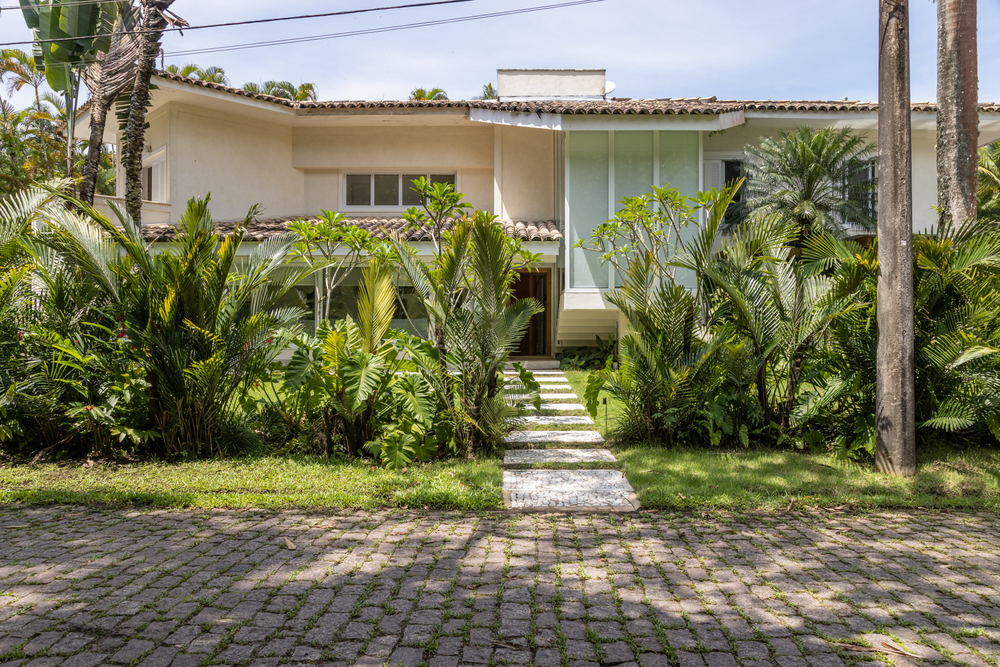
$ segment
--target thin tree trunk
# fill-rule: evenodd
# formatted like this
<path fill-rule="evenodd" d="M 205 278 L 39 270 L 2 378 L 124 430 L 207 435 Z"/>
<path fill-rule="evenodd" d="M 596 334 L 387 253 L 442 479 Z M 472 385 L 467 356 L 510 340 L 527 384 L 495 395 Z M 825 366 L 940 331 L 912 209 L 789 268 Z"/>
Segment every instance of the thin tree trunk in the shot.
<path fill-rule="evenodd" d="M 876 464 L 880 471 L 895 475 L 913 475 L 916 471 L 915 448 L 914 302 L 913 296 L 911 126 L 908 21 L 908 0 L 880 0 L 879 51 L 879 106 L 878 257 L 879 265 L 877 309 L 878 337 L 876 380 Z"/>
<path fill-rule="evenodd" d="M 106 100 L 103 94 L 93 94 L 90 115 L 90 136 L 88 146 L 88 150 L 83 169 L 80 197 L 84 202 L 92 205 L 94 201 L 96 182 L 103 145 L 103 136 L 106 123 L 106 117 L 113 100 Z"/>
<path fill-rule="evenodd" d="M 51 180 L 51 168 L 43 121 L 39 117 L 38 122 L 39 141 L 45 163 L 46 180 Z M 41 108 L 40 101 L 39 89 L 36 84 L 34 87 L 36 98 L 36 108 L 40 113 Z"/>
<path fill-rule="evenodd" d="M 125 135 L 125 144 L 123 154 L 126 181 L 125 200 L 126 211 L 136 224 L 141 224 L 142 192 L 141 177 L 147 107 L 151 98 L 149 86 L 159 47 L 162 31 L 166 26 L 166 20 L 159 10 L 168 8 L 174 0 L 143 0 L 144 9 L 142 43 L 138 61 L 135 82 L 133 86 Z"/>
<path fill-rule="evenodd" d="M 942 220 L 957 224 L 976 218 L 978 119 L 977 36 L 977 0 L 938 0 L 938 63 L 937 158 L 938 204 Z"/>

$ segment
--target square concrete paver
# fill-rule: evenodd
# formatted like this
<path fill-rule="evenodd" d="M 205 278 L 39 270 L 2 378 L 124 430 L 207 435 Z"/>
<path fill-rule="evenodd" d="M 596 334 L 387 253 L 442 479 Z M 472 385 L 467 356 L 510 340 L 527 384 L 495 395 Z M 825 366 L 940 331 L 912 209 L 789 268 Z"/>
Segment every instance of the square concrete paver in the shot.
<path fill-rule="evenodd" d="M 581 404 L 577 403 L 540 403 L 540 410 L 571 411 L 584 411 L 585 407 Z"/>
<path fill-rule="evenodd" d="M 551 393 L 542 391 L 539 396 L 543 400 L 553 401 L 558 400 L 574 400 L 578 398 L 575 393 Z"/>
<path fill-rule="evenodd" d="M 506 470 L 504 474 L 504 496 L 506 506 L 512 509 L 548 508 L 555 509 L 597 509 L 623 511 L 631 511 L 640 508 L 634 491 L 622 472 L 614 470 Z"/>
<path fill-rule="evenodd" d="M 600 444 L 604 443 L 604 438 L 596 431 L 554 431 L 516 431 L 508 435 L 505 439 L 505 443 L 571 443 Z"/>
<path fill-rule="evenodd" d="M 530 416 L 521 418 L 526 424 L 551 425 L 591 425 L 595 423 L 590 417 L 585 416 L 557 415 L 555 416 Z"/>
<path fill-rule="evenodd" d="M 504 465 L 546 464 L 557 463 L 582 463 L 605 462 L 615 462 L 616 458 L 608 449 L 538 449 L 534 450 L 505 450 Z"/>

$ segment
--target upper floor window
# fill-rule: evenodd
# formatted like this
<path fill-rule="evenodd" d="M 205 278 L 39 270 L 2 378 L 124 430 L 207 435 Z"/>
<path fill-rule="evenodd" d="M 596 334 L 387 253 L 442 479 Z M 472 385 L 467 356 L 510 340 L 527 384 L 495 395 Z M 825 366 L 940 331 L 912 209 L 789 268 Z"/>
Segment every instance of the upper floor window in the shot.
<path fill-rule="evenodd" d="M 166 151 L 162 148 L 144 159 L 141 175 L 141 180 L 143 192 L 142 197 L 144 201 L 167 203 Z"/>
<path fill-rule="evenodd" d="M 346 191 L 345 204 L 349 207 L 402 207 L 417 206 L 421 204 L 420 196 L 412 189 L 412 181 L 419 178 L 426 178 L 432 183 L 445 183 L 456 186 L 456 174 L 391 174 L 379 173 L 377 174 L 347 174 L 346 179 Z"/>

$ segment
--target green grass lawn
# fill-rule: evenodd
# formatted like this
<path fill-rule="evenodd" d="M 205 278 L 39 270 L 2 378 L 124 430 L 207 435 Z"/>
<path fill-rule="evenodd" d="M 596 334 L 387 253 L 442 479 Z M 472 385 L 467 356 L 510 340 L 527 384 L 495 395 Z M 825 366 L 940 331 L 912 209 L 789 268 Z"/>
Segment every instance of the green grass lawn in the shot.
<path fill-rule="evenodd" d="M 857 509 L 897 508 L 955 508 L 1000 510 L 1000 451 L 981 450 L 958 454 L 939 454 L 938 461 L 928 455 L 920 464 L 917 476 L 910 478 L 895 478 L 880 474 L 871 466 L 842 462 L 830 455 L 775 451 L 728 452 L 705 450 L 675 450 L 642 447 L 616 450 L 615 454 L 644 507 L 664 509 L 776 510 L 810 507 Z"/>
<path fill-rule="evenodd" d="M 351 508 L 404 507 L 447 509 L 502 509 L 502 462 L 497 459 L 440 462 L 412 465 L 404 472 L 375 468 L 363 462 L 327 461 L 320 458 L 263 457 L 178 463 L 97 464 L 88 469 L 82 463 L 0 466 L 0 504 L 31 503 L 131 504 L 176 507 L 281 508 Z"/>

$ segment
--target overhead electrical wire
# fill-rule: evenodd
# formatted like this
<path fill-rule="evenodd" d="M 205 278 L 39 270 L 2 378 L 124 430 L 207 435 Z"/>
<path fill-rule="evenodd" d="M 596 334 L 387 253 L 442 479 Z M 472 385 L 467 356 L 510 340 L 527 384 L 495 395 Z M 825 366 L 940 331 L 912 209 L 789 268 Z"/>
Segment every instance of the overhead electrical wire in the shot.
<path fill-rule="evenodd" d="M 468 16 L 419 22 L 321 35 L 285 39 L 178 51 L 165 53 L 166 57 L 175 57 L 240 50 L 356 36 L 451 24 L 528 13 L 602 2 L 607 0 L 572 0 L 574 1 Z"/>
<path fill-rule="evenodd" d="M 184 26 L 164 28 L 161 32 L 169 32 L 250 25 L 294 20 L 298 20 L 350 15 L 387 11 L 473 2 L 477 0 L 429 0 L 424 2 L 399 5 L 338 11 L 313 14 L 238 21 L 192 26 Z M 94 35 L 37 40 L 38 43 L 53 43 L 110 37 L 113 33 L 100 33 Z M 16 42 L 2 43 L 0 47 L 30 45 L 37 43 L 33 40 Z M 75 3 L 58 3 L 62 5 L 85 4 L 99 4 L 95 2 L 82 1 Z M 131 34 L 141 34 L 152 31 L 135 30 Z M 9 7 L 1 9 L 13 9 Z"/>

